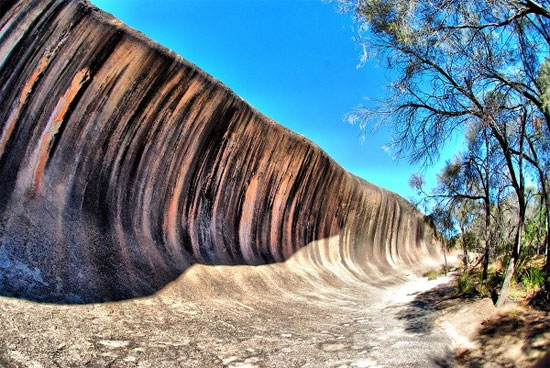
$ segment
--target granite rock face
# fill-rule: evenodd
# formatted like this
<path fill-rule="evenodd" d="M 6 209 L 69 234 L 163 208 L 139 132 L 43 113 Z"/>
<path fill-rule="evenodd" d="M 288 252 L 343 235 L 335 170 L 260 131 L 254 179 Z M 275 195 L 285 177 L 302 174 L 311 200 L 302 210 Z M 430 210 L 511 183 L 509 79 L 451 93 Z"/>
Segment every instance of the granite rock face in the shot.
<path fill-rule="evenodd" d="M 125 299 L 154 293 L 196 263 L 219 265 L 256 265 L 285 261 L 301 248 L 321 243 L 337 251 L 338 261 L 355 276 L 373 280 L 396 267 L 413 265 L 427 255 L 438 253 L 433 230 L 425 217 L 399 196 L 349 174 L 313 143 L 270 120 L 197 67 L 83 0 L 6 0 L 0 3 L 0 294 L 41 301 L 77 303 Z M 323 267 L 323 261 L 312 262 L 312 267 Z"/>

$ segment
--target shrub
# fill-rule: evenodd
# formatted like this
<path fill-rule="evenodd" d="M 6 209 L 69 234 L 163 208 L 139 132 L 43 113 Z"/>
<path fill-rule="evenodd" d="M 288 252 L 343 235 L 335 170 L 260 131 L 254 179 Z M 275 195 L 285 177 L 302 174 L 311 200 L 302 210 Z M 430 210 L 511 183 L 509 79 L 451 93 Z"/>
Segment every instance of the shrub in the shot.
<path fill-rule="evenodd" d="M 521 282 L 528 293 L 532 291 L 537 290 L 541 287 L 544 282 L 544 278 L 543 274 L 539 268 L 535 267 L 531 267 L 525 271 L 521 277 Z"/>
<path fill-rule="evenodd" d="M 460 274 L 458 278 L 458 289 L 459 293 L 468 293 L 474 290 L 475 289 L 474 285 L 470 279 L 470 277 L 468 273 L 464 272 L 465 273 Z"/>
<path fill-rule="evenodd" d="M 437 279 L 438 275 L 438 271 L 436 270 L 431 270 L 424 274 L 425 275 L 423 276 L 428 278 L 428 280 L 433 280 Z"/>

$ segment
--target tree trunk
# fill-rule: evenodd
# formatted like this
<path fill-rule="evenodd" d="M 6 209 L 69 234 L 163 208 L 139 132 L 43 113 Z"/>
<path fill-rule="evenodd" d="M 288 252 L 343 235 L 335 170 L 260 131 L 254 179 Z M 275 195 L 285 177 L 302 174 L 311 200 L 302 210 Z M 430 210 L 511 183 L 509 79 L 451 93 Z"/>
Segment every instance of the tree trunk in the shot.
<path fill-rule="evenodd" d="M 543 284 L 544 289 L 548 292 L 550 293 L 550 222 L 548 223 L 547 224 L 546 245 L 546 263 L 544 268 L 545 272 L 545 278 Z"/>
<path fill-rule="evenodd" d="M 543 215 L 544 207 L 543 208 L 544 200 L 541 194 L 541 203 L 539 207 L 539 212 L 538 216 L 539 220 L 543 226 L 538 226 L 537 228 L 536 249 L 536 255 L 540 255 L 541 253 L 541 248 L 544 249 L 544 243 L 542 240 L 542 228 L 546 229 L 546 219 Z"/>
<path fill-rule="evenodd" d="M 446 250 L 447 246 L 446 241 L 445 239 L 442 244 L 443 244 L 443 248 L 444 262 L 444 275 L 447 276 L 448 263 L 447 258 L 447 254 Z"/>
<path fill-rule="evenodd" d="M 544 203 L 545 215 L 544 217 L 545 221 L 545 225 L 546 235 L 544 245 L 544 253 L 546 256 L 546 260 L 545 264 L 544 269 L 547 273 L 547 277 L 550 277 L 550 197 L 545 180 L 544 172 L 539 169 L 539 179 L 541 187 L 542 200 Z M 542 205 L 541 207 L 541 215 L 542 213 Z M 541 220 L 542 222 L 542 216 L 540 216 Z"/>
<path fill-rule="evenodd" d="M 518 261 L 521 250 L 526 208 L 525 195 L 525 184 L 523 168 L 524 145 L 526 136 L 527 115 L 525 110 L 521 120 L 519 140 L 519 152 L 517 166 L 517 174 L 507 136 L 502 135 L 498 128 L 496 121 L 492 121 L 489 126 L 501 147 L 510 176 L 512 186 L 516 194 L 518 202 L 518 226 L 511 258 L 505 273 L 505 278 L 496 305 L 498 307 L 502 306 L 505 302 L 508 294 L 508 290 Z"/>
<path fill-rule="evenodd" d="M 498 299 L 496 303 L 496 307 L 498 308 L 502 307 L 505 303 L 508 295 L 509 289 L 510 284 L 515 271 L 520 254 L 522 245 L 522 237 L 524 229 L 524 222 L 525 210 L 524 201 L 520 200 L 519 208 L 519 212 L 518 227 L 510 260 L 506 269 L 505 276 Z"/>
<path fill-rule="evenodd" d="M 547 276 L 550 280 L 550 226 L 547 225 L 547 231 L 545 243 L 545 250 L 546 262 L 544 268 L 547 274 Z"/>
<path fill-rule="evenodd" d="M 532 142 L 527 135 L 527 140 L 535 162 L 533 163 L 537 170 L 539 178 L 539 182 L 541 189 L 541 201 L 544 203 L 546 212 L 545 220 L 546 236 L 544 246 L 543 246 L 546 257 L 546 262 L 544 268 L 547 273 L 547 281 L 550 274 L 550 205 L 550 197 L 547 186 L 547 182 L 548 175 L 545 170 L 542 169 L 538 158 L 537 151 Z M 550 114 L 545 111 L 544 115 L 550 131 Z M 541 204 L 541 215 L 542 213 L 542 202 Z M 541 230 L 539 226 L 539 235 Z M 546 283 L 550 284 L 550 280 Z M 539 254 L 538 249 L 537 250 L 537 254 Z M 541 220 L 542 222 L 542 215 Z"/>
<path fill-rule="evenodd" d="M 547 276 L 550 280 L 550 233 L 547 232 L 546 239 L 546 245 L 545 250 L 546 260 L 545 269 L 547 273 Z M 547 231 L 550 231 L 548 224 L 547 226 Z"/>
<path fill-rule="evenodd" d="M 502 285 L 501 290 L 496 303 L 496 307 L 499 308 L 503 306 L 505 304 L 509 290 L 509 288 L 511 281 L 512 277 L 514 273 L 515 265 L 514 267 L 515 262 L 513 258 L 514 257 L 511 257 L 508 263 L 508 265 L 505 273 L 505 277 Z"/>
<path fill-rule="evenodd" d="M 463 260 L 464 270 L 466 271 L 468 267 L 469 263 L 468 253 L 467 249 L 467 245 L 465 241 L 465 230 L 463 225 L 462 223 L 458 226 L 460 226 L 461 240 L 463 251 Z"/>
<path fill-rule="evenodd" d="M 544 268 L 547 274 L 547 278 L 550 278 L 550 206 L 549 199 L 547 196 L 546 201 L 546 232 L 545 247 L 545 251 L 546 259 L 545 268 Z"/>
<path fill-rule="evenodd" d="M 483 263 L 482 282 L 486 282 L 488 279 L 488 271 L 490 256 L 490 249 L 489 244 L 486 244 L 485 250 Z"/>
<path fill-rule="evenodd" d="M 485 250 L 483 266 L 482 278 L 482 282 L 486 282 L 488 279 L 488 269 L 490 261 L 491 241 L 491 231 L 490 214 L 491 216 L 490 209 L 490 205 L 488 195 L 485 204 Z"/>

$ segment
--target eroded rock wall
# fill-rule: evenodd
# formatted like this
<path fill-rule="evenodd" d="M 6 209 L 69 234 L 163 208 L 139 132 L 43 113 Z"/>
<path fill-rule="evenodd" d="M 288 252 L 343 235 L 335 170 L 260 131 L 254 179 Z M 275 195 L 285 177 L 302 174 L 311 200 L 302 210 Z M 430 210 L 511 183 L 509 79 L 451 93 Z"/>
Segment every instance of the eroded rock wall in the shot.
<path fill-rule="evenodd" d="M 85 302 L 128 298 L 153 293 L 194 264 L 261 264 L 284 261 L 302 247 L 327 239 L 338 251 L 347 268 L 364 277 L 385 272 L 398 264 L 413 264 L 428 253 L 434 252 L 433 231 L 423 216 L 400 197 L 349 174 L 314 144 L 267 118 L 203 71 L 83 0 L 9 0 L 0 4 L 0 293 L 45 301 Z"/>

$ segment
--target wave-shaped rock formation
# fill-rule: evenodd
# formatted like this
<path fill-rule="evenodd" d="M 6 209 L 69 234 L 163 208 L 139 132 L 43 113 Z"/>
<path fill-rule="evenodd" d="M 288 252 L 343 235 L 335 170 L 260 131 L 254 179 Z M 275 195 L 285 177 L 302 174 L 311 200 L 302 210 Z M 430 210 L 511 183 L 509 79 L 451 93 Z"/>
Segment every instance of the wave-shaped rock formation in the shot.
<path fill-rule="evenodd" d="M 155 43 L 83 0 L 7 0 L 0 3 L 0 293 L 43 301 L 87 302 L 123 299 L 151 294 L 182 274 L 192 264 L 232 265 L 241 264 L 255 265 L 285 261 L 304 245 L 324 244 L 308 257 L 311 267 L 326 267 L 327 259 L 336 262 L 354 277 L 374 282 L 393 268 L 414 264 L 436 250 L 433 229 L 423 215 L 398 196 L 349 174 L 314 144 L 265 117 L 215 79 L 181 57 Z M 337 254 L 327 258 L 322 251 Z"/>

